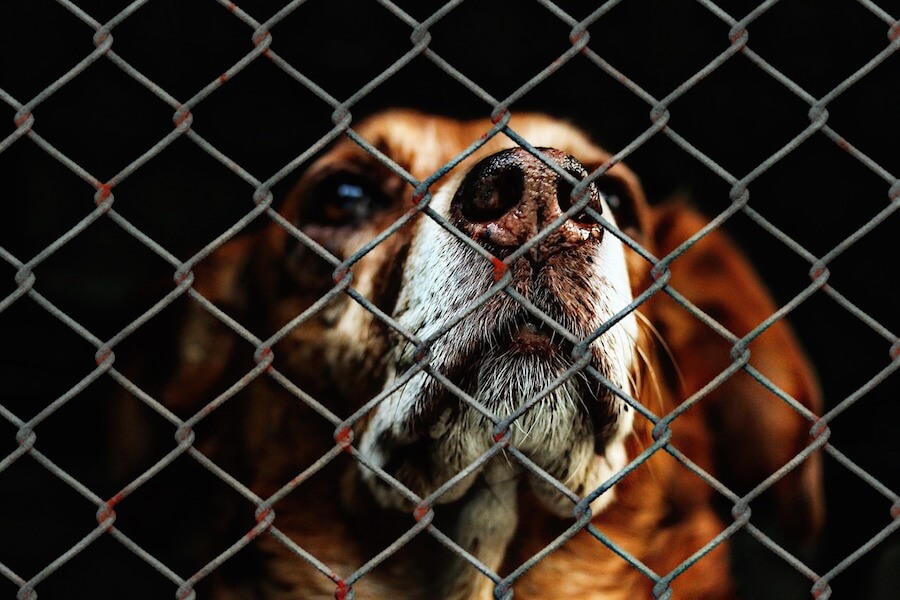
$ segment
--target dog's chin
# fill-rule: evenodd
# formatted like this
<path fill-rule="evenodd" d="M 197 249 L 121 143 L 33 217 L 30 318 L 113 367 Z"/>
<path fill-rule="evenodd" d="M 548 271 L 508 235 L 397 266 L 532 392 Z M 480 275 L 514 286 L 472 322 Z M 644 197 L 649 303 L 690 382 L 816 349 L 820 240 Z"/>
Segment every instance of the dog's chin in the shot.
<path fill-rule="evenodd" d="M 559 353 L 561 344 L 556 339 L 556 333 L 545 329 L 539 323 L 527 322 L 517 326 L 510 336 L 510 348 L 512 352 L 526 356 L 534 355 L 540 357 L 548 357 Z"/>
<path fill-rule="evenodd" d="M 573 344 L 537 320 L 524 318 L 508 325 L 469 349 L 446 375 L 454 384 L 500 421 L 504 420 L 526 404 L 532 405 L 508 425 L 509 445 L 518 449 L 539 469 L 568 488 L 578 497 L 585 497 L 625 465 L 624 437 L 631 431 L 631 414 L 621 401 L 582 370 L 571 375 Z M 504 434 L 485 413 L 471 405 L 422 372 L 385 400 L 363 435 L 361 449 L 377 465 L 421 498 L 429 495 L 482 457 Z M 503 461 L 511 477 L 521 478 L 548 509 L 562 516 L 571 514 L 575 504 L 539 475 L 506 456 L 495 456 L 493 461 Z M 362 474 L 382 506 L 401 508 L 408 506 L 406 497 L 365 467 Z M 481 465 L 443 492 L 434 502 L 443 503 L 460 500 L 479 477 L 485 465 Z M 600 349 L 591 347 L 591 367 L 614 380 Z M 605 492 L 590 505 L 595 512 L 603 509 L 612 497 L 612 492 Z"/>

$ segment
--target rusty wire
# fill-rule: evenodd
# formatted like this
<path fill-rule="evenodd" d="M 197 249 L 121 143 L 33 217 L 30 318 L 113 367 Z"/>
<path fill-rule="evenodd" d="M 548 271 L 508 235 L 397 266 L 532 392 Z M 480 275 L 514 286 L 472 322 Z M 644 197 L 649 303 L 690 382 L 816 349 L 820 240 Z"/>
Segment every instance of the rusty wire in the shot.
<path fill-rule="evenodd" d="M 70 0 L 55 0 L 93 30 L 94 50 L 32 98 L 19 100 L 0 88 L 0 99 L 15 110 L 15 130 L 0 142 L 0 154 L 14 144 L 33 143 L 94 189 L 94 205 L 78 223 L 33 257 L 17 257 L 0 246 L 0 258 L 16 269 L 15 290 L 0 301 L 0 312 L 28 298 L 96 348 L 96 368 L 26 422 L 0 403 L 0 416 L 16 428 L 17 449 L 0 460 L 0 473 L 26 454 L 97 507 L 96 527 L 36 574 L 19 574 L 0 562 L 0 574 L 18 586 L 18 600 L 36 599 L 38 586 L 72 557 L 107 534 L 173 582 L 178 599 L 195 598 L 195 585 L 260 535 L 270 535 L 334 582 L 337 598 L 352 598 L 353 584 L 414 537 L 427 532 L 494 582 L 496 598 L 511 598 L 515 581 L 545 556 L 585 529 L 653 582 L 656 598 L 670 598 L 670 583 L 703 556 L 739 530 L 743 529 L 808 579 L 812 596 L 829 599 L 832 579 L 900 526 L 900 496 L 829 443 L 831 421 L 900 367 L 900 338 L 829 284 L 828 264 L 900 208 L 900 182 L 894 174 L 852 145 L 828 124 L 828 105 L 900 48 L 900 23 L 871 0 L 858 2 L 887 25 L 887 43 L 882 51 L 822 97 L 813 96 L 751 49 L 748 33 L 753 22 L 778 2 L 767 0 L 740 20 L 709 0 L 696 1 L 730 28 L 728 47 L 665 97 L 656 98 L 590 48 L 589 28 L 621 0 L 609 0 L 584 19 L 575 19 L 550 0 L 535 0 L 570 29 L 570 48 L 505 98 L 494 98 L 429 47 L 432 27 L 463 1 L 452 0 L 421 23 L 389 0 L 377 1 L 409 27 L 411 45 L 404 55 L 345 100 L 336 99 L 274 51 L 271 29 L 305 2 L 292 0 L 263 23 L 256 20 L 234 2 L 215 0 L 247 27 L 253 49 L 188 99 L 177 99 L 115 52 L 113 33 L 124 20 L 133 18 L 149 0 L 136 0 L 103 24 Z M 731 204 L 670 255 L 657 258 L 604 222 L 608 229 L 653 265 L 654 284 L 586 340 L 578 339 L 510 287 L 507 267 L 585 205 L 588 196 L 501 263 L 429 207 L 431 185 L 496 135 L 506 135 L 581 190 L 655 136 L 665 136 L 731 187 Z M 509 444 L 511 423 L 574 372 L 584 369 L 654 424 L 654 443 L 599 488 L 579 498 Z M 576 346 L 574 366 L 508 417 L 500 419 L 428 364 L 427 347 L 499 292 L 508 294 Z M 495 272 L 495 285 L 428 339 L 418 339 L 353 289 L 350 267 L 417 214 L 424 213 L 480 254 Z M 479 459 L 426 498 L 421 498 L 372 462 L 353 445 L 352 426 L 420 370 L 441 382 L 449 391 L 493 421 L 496 444 Z M 665 293 L 732 345 L 732 365 L 666 417 L 660 417 L 588 366 L 585 347 L 656 293 Z M 415 188 L 418 206 L 345 261 L 340 261 L 272 209 L 272 188 L 341 135 L 351 139 Z M 572 503 L 573 524 L 549 545 L 504 578 L 493 572 L 432 525 L 432 506 L 443 493 L 501 451 L 566 496 Z M 349 417 L 339 416 L 297 386 L 273 366 L 272 346 L 336 297 L 345 294 L 420 349 L 421 359 L 395 382 Z M 655 573 L 592 525 L 589 504 L 657 452 L 667 452 L 733 504 L 733 523 L 670 573 Z M 739 496 L 672 446 L 670 424 L 727 378 L 742 369 L 810 422 L 811 443 L 804 451 L 747 494 Z M 749 343 L 819 290 L 823 292 L 889 343 L 890 364 L 821 417 L 808 411 L 749 364 Z M 485 104 L 495 124 L 485 135 L 427 179 L 420 182 L 353 131 L 353 105 L 418 56 L 428 59 Z M 648 106 L 648 127 L 585 180 L 579 183 L 509 127 L 511 105 L 580 53 Z M 339 574 L 277 529 L 274 504 L 345 451 L 413 502 L 416 523 L 396 541 L 351 574 Z M 263 214 L 334 267 L 336 285 L 310 308 L 263 341 L 193 288 L 193 267 Z M 818 573 L 749 522 L 749 503 L 820 448 L 892 503 L 893 522 L 825 573 Z M 810 284 L 774 314 L 741 339 L 669 286 L 669 265 L 700 240 L 740 212 L 809 264 Z M 335 446 L 267 499 L 256 494 L 193 446 L 195 426 L 260 376 L 268 376 L 335 426 Z M 256 365 L 190 418 L 181 419 L 115 368 L 115 347 L 182 295 L 191 298 L 253 348 Z M 173 426 L 175 443 L 164 457 L 108 499 L 99 496 L 37 449 L 36 426 L 104 375 L 112 378 Z M 108 219 L 171 265 L 175 287 L 110 339 L 100 339 L 35 289 L 35 268 L 99 219 Z M 256 525 L 194 574 L 177 574 L 115 526 L 117 505 L 183 454 L 189 456 L 247 500 L 256 515 Z M 884 181 L 888 200 L 881 211 L 830 251 L 818 257 L 750 206 L 750 186 L 760 176 L 813 135 L 825 136 Z M 266 179 L 254 176 L 191 128 L 195 109 L 248 65 L 266 59 L 331 107 L 333 128 L 321 138 Z M 809 125 L 746 174 L 731 173 L 670 126 L 670 105 L 699 82 L 739 53 L 809 106 Z M 183 136 L 254 188 L 244 215 L 184 262 L 115 210 L 114 189 L 146 163 Z M 35 109 L 98 60 L 108 61 L 172 108 L 172 130 L 107 181 L 100 180 L 40 135 Z"/>

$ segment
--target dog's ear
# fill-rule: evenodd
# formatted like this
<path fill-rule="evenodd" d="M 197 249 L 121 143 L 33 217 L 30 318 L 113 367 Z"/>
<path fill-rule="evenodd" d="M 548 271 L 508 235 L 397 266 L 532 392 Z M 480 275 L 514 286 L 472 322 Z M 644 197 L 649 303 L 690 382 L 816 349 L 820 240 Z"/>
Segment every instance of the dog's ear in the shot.
<path fill-rule="evenodd" d="M 211 391 L 222 378 L 233 356 L 236 336 L 225 324 L 194 299 L 190 299 L 180 318 L 180 323 L 176 331 L 175 347 L 177 365 L 174 371 L 166 380 L 160 395 L 165 405 L 173 410 L 189 412 L 198 409 L 208 398 Z M 256 236 L 246 235 L 231 239 L 197 264 L 193 270 L 194 280 L 192 286 L 199 294 L 234 318 L 246 313 L 248 301 L 244 278 L 258 241 Z"/>
<path fill-rule="evenodd" d="M 143 390 L 180 416 L 190 416 L 212 398 L 223 381 L 234 353 L 236 335 L 223 323 L 192 298 L 182 298 L 178 310 L 170 314 L 174 322 L 165 321 L 163 327 L 146 327 L 125 342 L 122 352 L 122 372 Z M 171 436 L 169 423 L 146 418 L 142 402 L 123 388 L 117 388 L 114 406 L 110 414 L 110 467 L 116 480 L 128 481 L 146 468 L 146 461 L 163 450 L 161 441 Z M 231 316 L 242 321 L 247 302 L 242 279 L 252 256 L 253 237 L 245 236 L 228 242 L 192 268 L 193 279 L 192 287 L 208 300 Z"/>
<path fill-rule="evenodd" d="M 748 492 L 808 447 L 813 423 L 741 369 L 703 398 L 693 410 L 700 410 L 709 436 L 706 460 L 716 476 L 739 494 Z M 732 241 L 722 231 L 713 230 L 671 264 L 670 286 L 739 338 L 745 336 L 778 309 L 756 273 Z M 649 316 L 668 345 L 681 378 L 682 400 L 690 397 L 731 365 L 732 344 L 661 291 L 648 305 Z M 813 370 L 789 326 L 779 319 L 750 343 L 750 365 L 785 393 L 818 416 L 821 408 L 820 393 Z M 777 519 L 801 539 L 807 539 L 819 529 L 824 513 L 819 454 L 815 453 L 776 482 L 769 492 L 754 502 L 753 507 L 774 506 Z M 663 258 L 705 226 L 709 221 L 677 199 L 653 208 L 648 241 L 656 255 Z"/>

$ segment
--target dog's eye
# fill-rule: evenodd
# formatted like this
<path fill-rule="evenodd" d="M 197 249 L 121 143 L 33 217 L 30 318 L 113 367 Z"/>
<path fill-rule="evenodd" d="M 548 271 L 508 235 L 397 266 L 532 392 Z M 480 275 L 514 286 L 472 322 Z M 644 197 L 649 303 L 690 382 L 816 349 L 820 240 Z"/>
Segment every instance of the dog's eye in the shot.
<path fill-rule="evenodd" d="M 389 202 L 385 194 L 369 181 L 362 176 L 350 173 L 338 173 L 328 177 L 316 185 L 311 195 L 305 203 L 308 211 L 307 220 L 318 224 L 332 226 L 350 225 L 362 222 L 376 212 L 388 206 Z"/>
<path fill-rule="evenodd" d="M 564 179 L 560 177 L 557 182 L 557 196 L 560 208 L 563 212 L 568 210 L 573 206 L 572 197 L 574 186 Z M 570 217 L 572 221 L 582 224 L 595 224 L 595 220 L 584 209 L 578 213 Z M 581 180 L 587 175 L 583 170 L 566 169 L 569 174 L 573 176 L 576 180 Z M 586 208 L 589 207 L 599 214 L 603 213 L 603 207 L 593 199 L 587 203 Z M 591 194 L 588 189 L 586 193 Z"/>
<path fill-rule="evenodd" d="M 597 185 L 602 195 L 614 216 L 619 229 L 631 237 L 636 238 L 640 233 L 641 229 L 635 203 L 624 182 L 615 177 L 608 176 L 599 178 Z"/>

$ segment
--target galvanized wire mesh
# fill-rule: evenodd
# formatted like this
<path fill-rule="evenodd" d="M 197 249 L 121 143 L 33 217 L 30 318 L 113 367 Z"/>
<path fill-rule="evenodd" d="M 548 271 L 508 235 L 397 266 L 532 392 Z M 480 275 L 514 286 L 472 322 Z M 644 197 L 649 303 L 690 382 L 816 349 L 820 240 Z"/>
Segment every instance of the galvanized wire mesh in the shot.
<path fill-rule="evenodd" d="M 17 448 L 0 460 L 0 475 L 16 462 L 31 459 L 97 507 L 95 528 L 37 572 L 19 573 L 0 561 L 0 574 L 18 587 L 17 599 L 35 599 L 42 583 L 103 535 L 112 538 L 172 582 L 177 598 L 194 598 L 196 585 L 259 536 L 271 536 L 334 582 L 337 598 L 353 597 L 353 585 L 417 535 L 431 535 L 495 583 L 495 598 L 512 598 L 516 581 L 538 562 L 585 529 L 653 582 L 655 598 L 671 598 L 671 582 L 739 530 L 746 532 L 808 579 L 812 597 L 831 598 L 831 581 L 900 527 L 900 495 L 829 442 L 831 423 L 900 367 L 900 337 L 853 302 L 854 295 L 829 284 L 829 264 L 900 209 L 900 183 L 892 171 L 854 146 L 829 124 L 828 106 L 900 48 L 900 21 L 872 1 L 858 1 L 887 27 L 885 47 L 824 95 L 811 94 L 750 47 L 749 32 L 756 20 L 778 3 L 768 0 L 739 19 L 710 0 L 697 3 L 730 28 L 728 47 L 663 98 L 654 96 L 592 49 L 589 29 L 622 0 L 606 1 L 585 19 L 576 19 L 550 0 L 535 1 L 570 29 L 570 48 L 503 99 L 490 94 L 430 47 L 433 27 L 464 1 L 452 0 L 424 20 L 418 20 L 389 0 L 377 2 L 409 27 L 410 48 L 394 63 L 344 100 L 338 99 L 277 53 L 271 29 L 306 3 L 302 0 L 290 2 L 260 22 L 234 2 L 217 2 L 245 27 L 253 45 L 247 53 L 189 98 L 177 98 L 115 52 L 115 30 L 128 19 L 141 19 L 141 10 L 150 0 L 135 0 L 104 23 L 94 18 L 75 1 L 56 2 L 92 29 L 94 49 L 32 98 L 17 98 L 0 88 L 0 99 L 15 111 L 14 128 L 0 143 L 0 156 L 15 144 L 33 144 L 94 189 L 94 207 L 75 225 L 33 256 L 17 256 L 0 246 L 0 257 L 15 270 L 15 290 L 0 301 L 0 314 L 16 304 L 32 301 L 95 348 L 96 368 L 27 420 L 0 403 L 0 416 L 15 428 Z M 579 54 L 642 101 L 649 111 L 649 126 L 579 185 L 586 186 L 655 137 L 665 136 L 729 186 L 731 204 L 670 255 L 657 258 L 611 227 L 610 231 L 653 264 L 654 285 L 587 339 L 577 339 L 510 287 L 507 267 L 583 207 L 578 205 L 501 262 L 429 207 L 432 185 L 495 136 L 506 135 L 566 178 L 572 178 L 509 127 L 511 107 Z M 614 392 L 654 425 L 654 443 L 599 488 L 580 498 L 510 445 L 510 425 L 568 377 L 582 369 L 609 386 L 613 386 L 587 364 L 586 346 L 655 294 L 666 294 L 732 345 L 732 366 L 674 411 L 662 418 L 620 389 Z M 348 137 L 416 189 L 417 211 L 434 220 L 494 265 L 495 285 L 429 339 L 418 339 L 354 289 L 350 267 L 418 214 L 405 215 L 347 260 L 337 259 L 276 212 L 272 189 L 310 161 L 320 150 L 341 137 Z M 506 418 L 497 417 L 429 365 L 428 345 L 497 294 L 509 295 L 575 345 L 575 363 L 565 374 Z M 393 391 L 421 370 L 438 380 L 454 395 L 493 421 L 495 445 L 478 460 L 424 499 L 373 463 L 355 447 L 351 429 Z M 657 452 L 668 453 L 734 505 L 732 524 L 668 574 L 654 572 L 592 525 L 589 504 Z M 811 422 L 811 442 L 803 452 L 747 494 L 737 494 L 672 446 L 670 424 L 738 370 L 748 374 Z M 340 415 L 298 387 L 274 365 L 273 346 L 336 297 L 345 294 L 420 349 L 418 364 L 352 415 Z M 501 451 L 572 501 L 572 524 L 543 550 L 502 578 L 434 526 L 432 507 L 441 495 Z M 424 181 L 419 181 L 355 132 L 352 108 L 417 57 L 429 60 L 485 105 L 495 124 L 484 136 Z M 269 219 L 334 267 L 336 285 L 316 303 L 267 339 L 261 339 L 193 288 L 193 269 L 223 244 L 245 231 L 259 217 Z M 708 234 L 741 213 L 808 264 L 810 283 L 750 333 L 739 338 L 668 285 L 670 264 Z M 751 342 L 815 294 L 825 294 L 888 343 L 891 362 L 822 416 L 811 413 L 749 364 Z M 417 506 L 410 530 L 352 573 L 339 573 L 280 531 L 273 505 L 345 452 L 364 465 Z M 335 426 L 335 446 L 270 497 L 261 497 L 193 446 L 196 427 L 258 377 L 269 377 Z M 749 504 L 817 450 L 822 450 L 891 503 L 891 523 L 836 563 L 817 571 L 750 522 Z M 183 420 L 115 367 L 116 347 L 181 297 L 189 297 L 253 348 L 256 365 L 205 407 Z M 169 423 L 176 438 L 170 452 L 109 498 L 97 493 L 40 451 L 38 426 L 100 378 L 111 378 Z M 750 205 L 750 185 L 812 136 L 825 137 L 882 180 L 889 202 L 863 225 L 825 253 L 814 253 Z M 195 573 L 178 573 L 116 526 L 116 508 L 181 456 L 188 456 L 248 501 L 257 524 Z M 329 132 L 267 177 L 252 174 L 192 128 L 195 112 L 241 71 L 257 61 L 268 61 L 332 108 Z M 249 184 L 254 191 L 243 215 L 185 261 L 115 210 L 115 190 L 127 179 L 182 137 Z M 738 54 L 809 106 L 807 125 L 781 147 L 744 174 L 729 171 L 670 125 L 671 105 Z M 109 221 L 170 265 L 175 286 L 113 336 L 99 337 L 40 292 L 37 268 L 100 219 Z M 100 60 L 110 63 L 172 109 L 172 130 L 111 177 L 100 179 L 40 134 L 39 106 Z"/>

